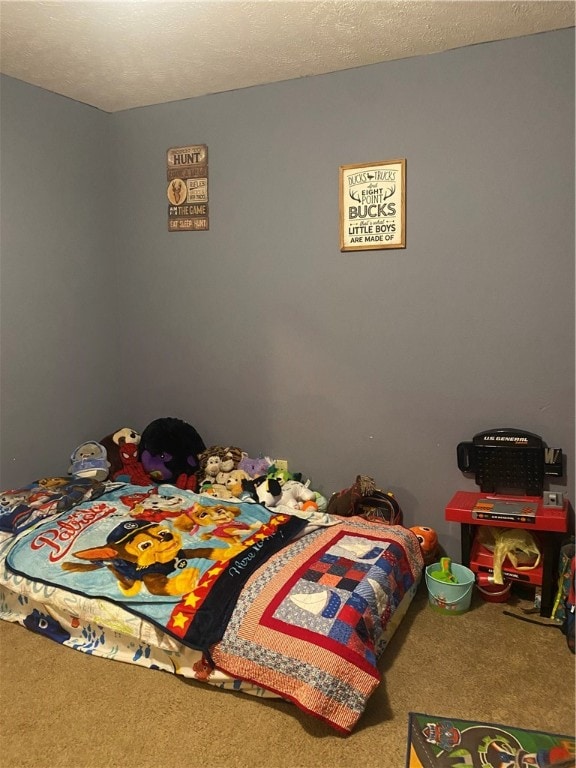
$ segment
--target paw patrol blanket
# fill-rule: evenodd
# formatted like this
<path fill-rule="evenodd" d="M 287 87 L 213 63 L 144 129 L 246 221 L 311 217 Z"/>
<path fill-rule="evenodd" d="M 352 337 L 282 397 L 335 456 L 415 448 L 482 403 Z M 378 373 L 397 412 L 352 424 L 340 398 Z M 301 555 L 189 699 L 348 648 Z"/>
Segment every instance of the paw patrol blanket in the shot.
<path fill-rule="evenodd" d="M 122 485 L 91 501 L 85 502 L 21 535 L 6 558 L 9 570 L 27 578 L 89 597 L 106 599 L 153 623 L 188 646 L 202 651 L 210 658 L 210 647 L 221 639 L 240 592 L 247 579 L 273 554 L 280 550 L 304 529 L 307 521 L 284 514 L 276 514 L 260 505 L 246 502 L 225 502 L 168 486 L 149 487 Z"/>

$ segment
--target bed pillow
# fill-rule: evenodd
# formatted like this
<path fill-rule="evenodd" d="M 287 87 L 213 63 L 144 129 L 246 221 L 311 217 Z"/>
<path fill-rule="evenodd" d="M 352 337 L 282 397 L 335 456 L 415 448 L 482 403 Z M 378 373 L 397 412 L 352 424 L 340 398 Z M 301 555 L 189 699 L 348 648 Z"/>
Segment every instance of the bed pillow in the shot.
<path fill-rule="evenodd" d="M 104 492 L 106 487 L 104 483 L 93 478 L 47 477 L 38 480 L 25 487 L 0 493 L 0 531 L 12 533 L 18 533 L 41 519 L 67 510 L 84 501 L 98 497 Z"/>

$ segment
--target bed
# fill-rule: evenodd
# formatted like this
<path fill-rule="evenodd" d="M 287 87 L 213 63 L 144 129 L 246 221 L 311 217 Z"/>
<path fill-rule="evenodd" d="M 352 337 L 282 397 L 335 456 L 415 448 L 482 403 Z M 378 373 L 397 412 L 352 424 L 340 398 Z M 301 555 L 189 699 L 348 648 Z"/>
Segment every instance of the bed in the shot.
<path fill-rule="evenodd" d="M 417 537 L 401 525 L 383 525 L 358 516 L 346 517 L 269 507 L 246 498 L 223 499 L 168 484 L 135 485 L 131 483 L 72 479 L 68 477 L 39 480 L 19 496 L 14 490 L 0 498 L 0 617 L 78 651 L 172 673 L 219 688 L 263 697 L 282 697 L 346 735 L 353 730 L 380 681 L 378 661 L 409 607 L 422 575 L 423 561 Z"/>

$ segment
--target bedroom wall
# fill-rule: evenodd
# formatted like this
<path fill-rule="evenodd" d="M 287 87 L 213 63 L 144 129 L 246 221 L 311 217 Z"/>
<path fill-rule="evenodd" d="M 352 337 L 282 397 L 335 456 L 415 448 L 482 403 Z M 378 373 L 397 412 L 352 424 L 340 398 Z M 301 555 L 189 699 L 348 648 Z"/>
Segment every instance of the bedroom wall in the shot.
<path fill-rule="evenodd" d="M 118 310 L 115 294 L 114 212 L 110 168 L 110 118 L 105 113 L 3 76 L 0 89 L 1 109 L 0 357 L 0 489 L 16 487 L 48 474 L 67 474 L 70 454 L 81 441 L 100 438 L 121 419 L 121 405 L 116 396 L 120 361 L 114 349 Z"/>
<path fill-rule="evenodd" d="M 568 454 L 568 480 L 552 487 L 574 492 L 574 30 L 562 31 L 108 115 L 90 110 L 89 130 L 111 131 L 100 155 L 113 176 L 109 189 L 103 175 L 95 192 L 97 210 L 111 214 L 113 240 L 111 252 L 119 288 L 110 296 L 111 280 L 100 272 L 93 292 L 119 322 L 108 321 L 115 347 L 92 346 L 93 377 L 108 376 L 97 397 L 93 386 L 73 414 L 84 421 L 66 435 L 66 446 L 108 432 L 111 416 L 140 430 L 157 416 L 180 416 L 196 426 L 207 443 L 235 443 L 250 453 L 284 457 L 326 495 L 349 485 L 360 472 L 397 494 L 408 524 L 433 524 L 451 556 L 459 555 L 459 527 L 443 522 L 444 507 L 455 490 L 476 488 L 456 467 L 456 444 L 483 429 L 509 425 L 535 432 Z M 398 250 L 340 253 L 338 239 L 338 166 L 400 157 L 407 158 L 407 248 Z M 205 142 L 209 149 L 210 232 L 167 232 L 166 149 Z M 67 403 L 78 388 L 66 380 L 56 382 L 36 410 L 53 427 L 52 402 Z M 39 439 L 35 426 L 11 419 L 2 441 Z M 28 377 L 15 372 L 12 391 L 21 413 L 32 398 L 18 396 Z M 33 474 L 53 441 L 46 429 L 29 467 Z M 46 227 L 29 235 L 15 229 L 14 242 L 42 242 Z M 22 271 L 9 280 L 21 295 L 26 287 Z M 62 338 L 73 344 L 78 330 L 68 323 Z M 34 94 L 41 110 L 56 96 Z M 22 195 L 27 188 L 14 169 L 12 181 Z M 92 261 L 84 251 L 84 267 L 94 279 Z M 78 228 L 73 242 L 90 249 Z M 68 141 L 84 142 L 70 126 Z M 85 402 L 91 396 L 92 410 L 86 424 Z M 75 309 L 90 306 L 85 294 Z M 118 365 L 117 379 L 106 367 Z M 8 463 L 5 478 L 16 476 Z M 65 369 L 78 368 L 69 358 Z"/>
<path fill-rule="evenodd" d="M 394 491 L 410 523 L 434 524 L 452 555 L 459 553 L 459 526 L 443 523 L 444 507 L 455 490 L 477 487 L 456 468 L 456 444 L 485 429 L 508 425 L 533 431 L 574 458 L 574 30 L 567 30 L 115 114 L 112 118 L 119 201 L 126 201 L 119 241 L 123 294 L 131 322 L 121 339 L 124 370 L 130 379 L 126 418 L 138 428 L 161 415 L 178 415 L 195 425 L 208 443 L 235 443 L 247 451 L 285 458 L 327 494 L 349 485 L 358 473 L 371 474 L 379 484 Z M 340 253 L 338 238 L 338 166 L 400 157 L 407 158 L 407 249 Z M 165 150 L 197 142 L 209 145 L 210 232 L 168 233 Z M 568 472 L 572 499 L 574 477 L 571 465 Z"/>

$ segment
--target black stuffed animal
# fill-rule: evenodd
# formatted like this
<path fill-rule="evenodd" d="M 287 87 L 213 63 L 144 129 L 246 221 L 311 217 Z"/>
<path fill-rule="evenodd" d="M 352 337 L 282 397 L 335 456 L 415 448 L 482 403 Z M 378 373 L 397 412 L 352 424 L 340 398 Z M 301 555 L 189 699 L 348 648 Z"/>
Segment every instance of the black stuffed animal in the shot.
<path fill-rule="evenodd" d="M 154 482 L 168 482 L 180 488 L 195 490 L 197 482 L 196 473 L 199 467 L 198 455 L 206 448 L 205 443 L 194 427 L 181 419 L 169 417 L 155 419 L 143 430 L 138 448 L 138 457 L 145 470 Z"/>

